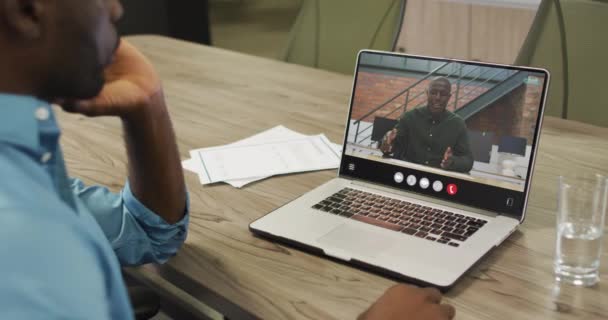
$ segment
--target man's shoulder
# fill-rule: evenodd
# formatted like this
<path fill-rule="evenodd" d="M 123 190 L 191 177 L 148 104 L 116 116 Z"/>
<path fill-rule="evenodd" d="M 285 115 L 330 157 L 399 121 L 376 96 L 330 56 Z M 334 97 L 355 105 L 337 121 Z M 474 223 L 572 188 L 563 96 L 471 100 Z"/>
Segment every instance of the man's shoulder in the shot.
<path fill-rule="evenodd" d="M 29 268 L 28 261 L 43 267 L 51 274 L 56 271 L 61 273 L 61 270 L 52 270 L 51 260 L 66 261 L 78 261 L 77 265 L 98 264 L 97 245 L 84 228 L 80 225 L 77 214 L 74 210 L 60 199 L 53 186 L 44 181 L 43 173 L 24 172 L 27 166 L 15 164 L 16 159 L 0 154 L 0 174 L 3 178 L 0 182 L 0 241 L 3 245 L 0 249 L 0 255 L 15 264 L 0 264 L 0 272 L 20 273 Z M 4 151 L 1 145 L 0 151 Z"/>
<path fill-rule="evenodd" d="M 459 115 L 451 111 L 447 110 L 446 111 L 446 121 L 448 121 L 456 123 L 463 125 L 465 124 L 465 120 Z"/>
<path fill-rule="evenodd" d="M 90 238 L 83 229 L 79 226 L 76 214 L 68 205 L 62 202 L 59 198 L 50 196 L 44 193 L 34 194 L 27 198 L 17 191 L 2 187 L 0 191 L 0 243 L 7 245 L 14 241 L 20 241 L 24 236 L 35 242 L 40 240 L 41 244 L 50 244 L 46 242 L 51 240 L 55 243 L 60 243 L 67 247 L 76 242 L 80 243 L 89 242 Z"/>
<path fill-rule="evenodd" d="M 58 220 L 56 216 L 66 216 L 66 211 L 72 210 L 62 202 L 57 194 L 50 178 L 43 168 L 33 160 L 31 155 L 19 149 L 6 144 L 0 143 L 0 186 L 0 230 L 0 234 L 6 235 L 16 230 L 24 230 L 26 224 L 31 223 L 36 225 L 45 224 L 45 228 L 53 228 Z M 13 228 L 7 226 L 13 223 Z"/>
<path fill-rule="evenodd" d="M 0 197 L 0 207 L 4 206 L 5 200 L 18 199 L 25 197 L 29 198 L 42 196 L 47 192 L 40 192 L 44 190 L 49 191 L 53 188 L 50 178 L 41 165 L 34 160 L 31 155 L 26 152 L 6 144 L 0 143 L 0 175 L 2 178 L 0 181 L 0 195 L 5 195 Z M 9 192 L 13 197 L 7 199 L 6 197 Z"/>
<path fill-rule="evenodd" d="M 410 110 L 403 113 L 402 118 L 403 119 L 407 119 L 407 120 L 415 118 L 422 116 L 423 108 L 425 107 L 418 107 L 420 108 L 415 108 Z"/>
<path fill-rule="evenodd" d="M 48 203 L 41 205 L 34 204 L 35 200 L 28 203 L 20 203 L 14 206 L 3 205 L 0 209 L 0 242 L 9 247 L 26 238 L 35 245 L 38 243 L 38 246 L 61 244 L 67 250 L 70 244 L 88 242 L 86 234 L 78 226 L 75 219 L 57 219 L 58 215 L 66 216 L 73 213 L 69 212 L 65 212 L 61 206 Z"/>
<path fill-rule="evenodd" d="M 31 152 L 0 141 L 0 172 L 7 173 L 13 172 L 16 174 L 25 174 L 37 167 L 42 169 L 41 163 L 36 160 Z M 43 172 L 41 169 L 39 172 Z"/>
<path fill-rule="evenodd" d="M 427 106 L 423 106 L 421 107 L 415 108 L 407 112 L 411 115 L 423 115 L 426 111 Z"/>

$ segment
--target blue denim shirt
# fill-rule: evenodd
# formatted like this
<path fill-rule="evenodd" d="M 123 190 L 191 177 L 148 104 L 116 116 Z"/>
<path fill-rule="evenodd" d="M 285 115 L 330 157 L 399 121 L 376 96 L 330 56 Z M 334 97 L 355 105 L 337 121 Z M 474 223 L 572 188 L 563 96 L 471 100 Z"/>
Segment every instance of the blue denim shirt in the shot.
<path fill-rule="evenodd" d="M 175 254 L 186 238 L 188 214 L 178 223 L 171 225 L 148 209 L 134 197 L 127 183 L 121 192 L 117 194 L 98 186 L 87 187 L 80 180 L 68 178 L 59 142 L 60 133 L 50 104 L 31 97 L 0 94 L 0 319 L 132 319 L 133 315 L 121 274 L 120 266 L 135 265 L 153 262 L 162 263 Z"/>

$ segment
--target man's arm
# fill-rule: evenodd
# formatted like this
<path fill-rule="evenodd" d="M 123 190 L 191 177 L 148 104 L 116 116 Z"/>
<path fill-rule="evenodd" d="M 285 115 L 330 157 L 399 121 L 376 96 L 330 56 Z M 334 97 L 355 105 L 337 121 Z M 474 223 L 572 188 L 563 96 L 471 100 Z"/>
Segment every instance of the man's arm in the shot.
<path fill-rule="evenodd" d="M 132 192 L 145 206 L 159 215 L 169 223 L 175 223 L 181 220 L 185 214 L 186 198 L 186 192 L 183 174 L 171 122 L 163 99 L 162 90 L 151 98 L 149 104 L 140 111 L 123 118 L 123 124 L 129 164 L 129 181 Z"/>
<path fill-rule="evenodd" d="M 77 179 L 72 179 L 71 186 L 73 193 L 89 210 L 106 236 L 122 266 L 140 265 L 147 263 L 164 263 L 177 252 L 187 237 L 188 215 L 176 224 L 169 224 L 161 217 L 149 209 L 134 196 L 129 183 L 126 184 L 120 193 L 114 193 L 102 186 L 87 186 L 81 181 Z"/>
<path fill-rule="evenodd" d="M 387 132 L 382 140 L 381 145 L 381 151 L 387 156 L 403 160 L 402 157 L 408 142 L 408 132 L 406 116 L 405 113 L 399 120 L 396 126 L 391 130 Z"/>
<path fill-rule="evenodd" d="M 446 152 L 450 156 L 444 156 L 444 161 L 441 166 L 445 169 L 458 172 L 466 173 L 470 172 L 473 167 L 474 160 L 472 152 L 470 146 L 468 135 L 468 131 L 463 122 L 463 127 L 453 148 L 449 148 Z"/>
<path fill-rule="evenodd" d="M 397 133 L 397 130 L 398 129 L 394 128 L 386 132 L 381 141 L 380 145 L 380 149 L 383 153 L 383 155 L 387 157 L 391 155 L 393 152 L 394 141 L 396 137 Z"/>
<path fill-rule="evenodd" d="M 143 55 L 127 42 L 122 41 L 113 62 L 106 70 L 106 82 L 99 96 L 93 99 L 64 105 L 65 110 L 91 116 L 116 116 L 122 118 L 129 161 L 129 181 L 119 195 L 114 193 L 101 186 L 87 187 L 78 180 L 73 181 L 72 188 L 74 193 L 89 209 L 106 235 L 122 265 L 137 265 L 150 262 L 162 263 L 175 254 L 187 236 L 188 210 L 186 190 L 174 135 L 165 103 L 159 78 L 151 65 Z"/>
<path fill-rule="evenodd" d="M 129 161 L 129 180 L 131 189 L 138 200 L 169 223 L 176 223 L 182 219 L 186 211 L 186 190 L 174 134 L 165 103 L 160 81 L 152 66 L 144 56 L 131 45 L 123 40 L 115 56 L 114 62 L 105 70 L 106 82 L 99 96 L 92 100 L 77 102 L 63 109 L 91 116 L 116 116 L 122 118 Z"/>
<path fill-rule="evenodd" d="M 416 320 L 448 320 L 453 319 L 455 315 L 455 311 L 454 307 L 448 304 L 442 303 L 442 295 L 438 290 L 430 288 L 419 288 L 407 285 L 396 285 L 387 290 L 371 307 L 358 317 L 358 320 L 397 320 L 401 319 Z"/>
<path fill-rule="evenodd" d="M 397 133 L 393 145 L 393 158 L 401 160 L 406 160 L 406 151 L 409 140 L 409 131 L 404 121 L 400 121 L 398 125 Z"/>

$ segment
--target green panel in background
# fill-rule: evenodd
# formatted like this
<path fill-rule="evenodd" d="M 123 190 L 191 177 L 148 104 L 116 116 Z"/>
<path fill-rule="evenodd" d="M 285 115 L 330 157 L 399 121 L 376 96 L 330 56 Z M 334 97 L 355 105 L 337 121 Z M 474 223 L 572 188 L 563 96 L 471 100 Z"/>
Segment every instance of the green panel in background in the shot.
<path fill-rule="evenodd" d="M 334 0 L 330 1 L 312 0 L 305 0 L 298 17 L 290 34 L 290 40 L 285 51 L 284 60 L 290 62 L 348 74 L 353 72 L 358 51 L 364 49 L 392 50 L 397 32 L 401 24 L 401 19 L 404 8 L 405 2 L 401 0 Z"/>
<path fill-rule="evenodd" d="M 601 1 L 564 0 L 560 1 L 563 10 L 568 56 L 569 99 L 566 112 L 562 108 L 564 97 L 564 72 L 562 64 L 562 56 L 560 32 L 557 11 L 553 0 L 543 0 L 541 4 L 530 33 L 515 64 L 536 66 L 548 69 L 551 73 L 552 79 L 547 108 L 547 114 L 560 117 L 565 113 L 568 119 L 579 121 L 601 126 L 608 126 L 608 99 L 604 98 L 602 92 L 608 90 L 606 78 L 608 74 L 608 44 L 603 35 L 608 28 L 608 3 Z"/>

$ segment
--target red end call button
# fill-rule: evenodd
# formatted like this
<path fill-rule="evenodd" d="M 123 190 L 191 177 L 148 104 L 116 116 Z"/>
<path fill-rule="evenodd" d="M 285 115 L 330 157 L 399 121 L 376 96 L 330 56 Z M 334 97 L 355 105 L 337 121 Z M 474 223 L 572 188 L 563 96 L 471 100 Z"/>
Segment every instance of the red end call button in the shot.
<path fill-rule="evenodd" d="M 454 195 L 458 192 L 458 188 L 457 185 L 453 184 L 449 184 L 446 189 L 448 194 L 453 196 Z"/>

